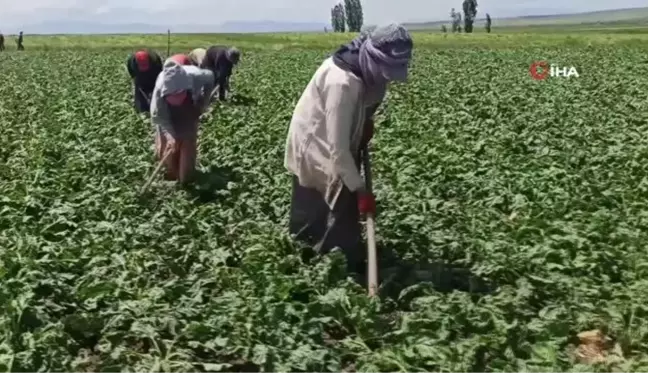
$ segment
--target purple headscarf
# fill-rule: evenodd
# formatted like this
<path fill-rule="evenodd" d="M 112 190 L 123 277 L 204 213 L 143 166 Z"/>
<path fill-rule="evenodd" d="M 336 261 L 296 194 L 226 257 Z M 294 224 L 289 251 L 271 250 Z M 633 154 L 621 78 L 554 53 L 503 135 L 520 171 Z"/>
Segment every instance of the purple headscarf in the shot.
<path fill-rule="evenodd" d="M 367 104 L 373 104 L 382 100 L 388 83 L 392 81 L 406 81 L 408 73 L 408 65 L 411 58 L 413 45 L 411 37 L 405 28 L 397 24 L 390 24 L 375 29 L 369 35 L 362 34 L 351 42 L 351 46 L 359 48 L 359 64 L 367 89 Z"/>
<path fill-rule="evenodd" d="M 367 84 L 370 86 L 376 84 L 381 85 L 391 81 L 406 81 L 408 73 L 408 64 L 411 58 L 413 45 L 411 37 L 405 28 L 397 24 L 388 24 L 390 25 L 380 27 L 373 30 L 369 36 L 364 38 L 360 47 L 359 57 L 360 67 Z"/>

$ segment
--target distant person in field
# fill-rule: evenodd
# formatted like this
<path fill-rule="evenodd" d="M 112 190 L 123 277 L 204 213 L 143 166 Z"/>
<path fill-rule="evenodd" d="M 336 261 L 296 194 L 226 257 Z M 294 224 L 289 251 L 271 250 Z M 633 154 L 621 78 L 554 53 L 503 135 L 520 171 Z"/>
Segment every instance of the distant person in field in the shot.
<path fill-rule="evenodd" d="M 127 68 L 134 85 L 134 104 L 135 110 L 139 113 L 149 113 L 150 109 L 150 102 L 157 78 L 162 69 L 162 62 L 161 58 L 156 52 L 149 50 L 140 50 L 130 55 L 127 60 Z"/>
<path fill-rule="evenodd" d="M 5 39 L 3 34 L 1 32 L 0 35 L 0 51 L 4 51 L 5 49 Z"/>
<path fill-rule="evenodd" d="M 158 158 L 162 159 L 168 150 L 173 154 L 166 160 L 167 178 L 185 183 L 189 181 L 195 168 L 197 152 L 197 140 L 199 120 L 200 115 L 208 109 L 210 102 L 210 94 L 214 87 L 214 77 L 211 71 L 194 66 L 180 64 L 173 59 L 167 59 L 162 72 L 157 79 L 151 104 L 151 122 L 157 128 L 156 139 L 156 151 Z"/>
<path fill-rule="evenodd" d="M 212 71 L 215 77 L 215 83 L 218 87 L 218 98 L 222 101 L 227 100 L 226 96 L 230 89 L 229 79 L 232 74 L 234 66 L 240 61 L 241 53 L 237 48 L 216 45 L 210 47 L 202 52 L 201 48 L 191 51 L 198 65 L 202 68 L 208 69 Z"/>
<path fill-rule="evenodd" d="M 17 48 L 19 51 L 23 51 L 24 50 L 23 41 L 23 33 L 21 30 L 19 33 L 19 36 L 17 40 Z"/>
<path fill-rule="evenodd" d="M 181 65 L 194 65 L 191 59 L 185 54 L 175 54 L 166 59 L 168 60 L 172 60 L 176 62 Z"/>
<path fill-rule="evenodd" d="M 321 64 L 308 84 L 294 110 L 288 133 L 284 165 L 292 175 L 292 195 L 289 230 L 299 240 L 311 245 L 317 254 L 325 254 L 335 247 L 339 247 L 346 255 L 349 272 L 364 273 L 365 250 L 362 246 L 361 237 L 360 214 L 375 213 L 375 200 L 373 194 L 368 191 L 364 180 L 360 173 L 360 152 L 369 142 L 373 135 L 373 114 L 382 101 L 390 82 L 406 80 L 413 47 L 413 42 L 407 30 L 399 24 L 390 24 L 362 34 L 348 45 L 343 46 Z"/>

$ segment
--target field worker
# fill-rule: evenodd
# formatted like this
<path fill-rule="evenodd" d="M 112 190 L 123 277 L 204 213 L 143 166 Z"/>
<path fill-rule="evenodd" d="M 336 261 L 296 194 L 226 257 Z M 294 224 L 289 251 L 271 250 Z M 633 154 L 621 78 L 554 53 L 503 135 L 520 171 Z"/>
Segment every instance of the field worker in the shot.
<path fill-rule="evenodd" d="M 3 34 L 1 32 L 0 35 L 0 51 L 4 51 L 5 49 L 5 39 Z"/>
<path fill-rule="evenodd" d="M 193 50 L 188 54 L 188 55 L 194 65 L 199 66 L 201 66 L 203 61 L 206 54 L 206 49 L 204 48 L 197 48 Z"/>
<path fill-rule="evenodd" d="M 174 61 L 181 65 L 193 65 L 192 61 L 191 60 L 187 55 L 183 54 L 176 54 L 171 56 L 166 60 L 168 61 L 169 59 Z"/>
<path fill-rule="evenodd" d="M 215 77 L 215 83 L 218 87 L 219 94 L 218 96 L 221 101 L 226 101 L 226 93 L 230 90 L 229 81 L 233 68 L 240 60 L 241 53 L 237 48 L 233 47 L 217 46 L 218 45 L 209 47 L 206 51 L 200 67 L 211 70 Z"/>
<path fill-rule="evenodd" d="M 20 30 L 19 35 L 17 42 L 17 48 L 19 51 L 23 51 L 24 50 L 23 41 L 23 32 L 21 31 Z"/>
<path fill-rule="evenodd" d="M 135 110 L 139 113 L 149 113 L 150 109 L 150 102 L 157 78 L 162 69 L 162 63 L 161 58 L 156 52 L 149 50 L 140 50 L 130 55 L 127 60 L 127 69 L 134 85 L 134 104 Z"/>
<path fill-rule="evenodd" d="M 398 24 L 390 24 L 362 34 L 348 45 L 342 47 L 322 63 L 308 84 L 294 110 L 288 133 L 284 165 L 293 175 L 293 183 L 289 230 L 299 240 L 313 246 L 314 251 L 321 255 L 338 246 L 345 254 L 350 272 L 363 273 L 364 249 L 361 245 L 361 228 L 358 215 L 375 212 L 375 198 L 367 189 L 360 172 L 360 151 L 373 135 L 372 115 L 383 99 L 389 82 L 406 80 L 413 47 L 413 42 L 407 30 Z"/>
<path fill-rule="evenodd" d="M 210 94 L 214 87 L 213 83 L 214 79 L 211 71 L 193 66 L 182 65 L 169 58 L 165 63 L 163 69 L 156 82 L 151 105 L 151 122 L 157 128 L 156 141 L 156 154 L 161 159 L 169 150 L 173 153 L 166 160 L 167 178 L 173 180 L 178 180 L 182 183 L 188 182 L 195 168 L 199 117 L 209 106 Z"/>

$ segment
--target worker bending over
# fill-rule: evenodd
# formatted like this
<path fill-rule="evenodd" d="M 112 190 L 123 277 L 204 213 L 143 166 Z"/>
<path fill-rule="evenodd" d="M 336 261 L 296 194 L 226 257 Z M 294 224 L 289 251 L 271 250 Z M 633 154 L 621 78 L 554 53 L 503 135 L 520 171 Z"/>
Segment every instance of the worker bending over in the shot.
<path fill-rule="evenodd" d="M 389 81 L 406 81 L 413 47 L 413 42 L 407 30 L 398 24 L 390 24 L 362 34 L 348 45 L 342 47 L 322 63 L 308 84 L 294 110 L 286 142 L 285 166 L 293 175 L 293 181 L 289 231 L 299 240 L 311 245 L 316 253 L 325 254 L 335 247 L 339 247 L 346 255 L 349 271 L 359 273 L 364 271 L 362 265 L 365 259 L 361 238 L 360 214 L 375 213 L 375 201 L 360 173 L 360 152 L 373 136 L 373 114 L 384 98 Z"/>
<path fill-rule="evenodd" d="M 178 180 L 183 184 L 189 181 L 195 168 L 197 152 L 197 140 L 199 117 L 209 106 L 214 79 L 211 71 L 193 66 L 182 65 L 169 58 L 165 63 L 163 69 L 156 82 L 151 104 L 151 121 L 156 130 L 156 151 L 158 159 L 163 159 L 168 151 L 171 155 L 166 158 L 167 179 Z"/>
<path fill-rule="evenodd" d="M 191 60 L 193 64 L 197 66 L 201 66 L 202 62 L 203 61 L 206 54 L 206 49 L 204 48 L 196 48 L 191 51 L 188 55 L 188 56 Z"/>
<path fill-rule="evenodd" d="M 130 55 L 127 60 L 127 69 L 130 76 L 133 81 L 134 89 L 134 104 L 135 110 L 139 113 L 148 113 L 150 110 L 150 102 L 157 77 L 162 70 L 162 62 L 160 57 L 156 52 L 149 50 L 140 50 Z"/>
<path fill-rule="evenodd" d="M 169 57 L 165 62 L 169 60 L 172 60 L 176 62 L 181 65 L 186 65 L 186 66 L 190 65 L 194 65 L 188 55 L 179 53 L 181 54 L 175 54 Z"/>
<path fill-rule="evenodd" d="M 218 98 L 222 101 L 226 101 L 226 95 L 230 88 L 229 80 L 233 71 L 233 67 L 238 64 L 241 54 L 237 48 L 221 46 L 215 45 L 203 51 L 202 48 L 195 49 L 190 53 L 201 68 L 208 69 L 213 72 L 215 79 L 215 83 L 218 87 Z"/>

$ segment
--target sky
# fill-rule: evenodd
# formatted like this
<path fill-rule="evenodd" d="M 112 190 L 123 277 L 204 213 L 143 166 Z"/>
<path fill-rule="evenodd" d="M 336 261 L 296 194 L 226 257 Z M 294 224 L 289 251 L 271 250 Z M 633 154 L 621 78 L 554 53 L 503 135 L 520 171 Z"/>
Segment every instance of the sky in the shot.
<path fill-rule="evenodd" d="M 0 0 L 0 32 L 11 33 L 28 25 L 46 22 L 57 22 L 75 21 L 113 24 L 128 23 L 143 23 L 170 27 L 193 23 L 213 25 L 231 21 L 262 21 L 330 23 L 330 9 L 337 0 L 21 0 Z M 515 16 L 567 13 L 648 6 L 648 0 L 478 0 L 478 14 L 490 13 L 493 18 Z M 447 18 L 451 7 L 461 8 L 461 0 L 362 0 L 366 24 L 374 24 L 392 21 L 405 22 L 434 21 Z"/>

